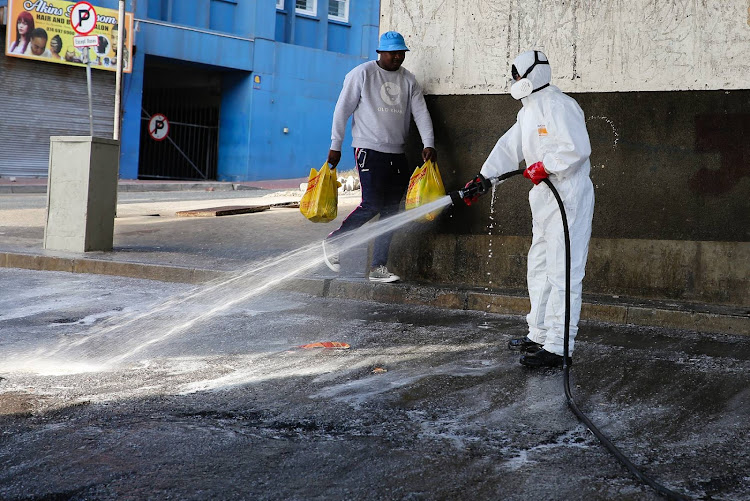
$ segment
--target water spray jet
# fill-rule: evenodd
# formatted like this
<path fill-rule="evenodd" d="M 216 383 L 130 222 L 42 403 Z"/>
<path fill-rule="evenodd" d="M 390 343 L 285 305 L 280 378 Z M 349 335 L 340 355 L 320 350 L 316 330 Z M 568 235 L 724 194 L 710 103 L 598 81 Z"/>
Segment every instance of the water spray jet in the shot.
<path fill-rule="evenodd" d="M 144 311 L 111 318 L 77 339 L 62 339 L 54 347 L 44 347 L 24 356 L 6 355 L 9 363 L 2 362 L 4 367 L 42 374 L 66 374 L 112 370 L 120 365 L 136 361 L 138 355 L 144 355 L 147 350 L 172 339 L 199 323 L 207 320 L 244 301 L 272 290 L 292 278 L 324 263 L 319 241 L 251 265 L 231 277 L 215 280 L 176 297 L 171 298 Z M 359 246 L 383 234 L 391 232 L 451 204 L 449 195 L 433 202 L 366 225 L 358 229 L 330 239 L 342 252 Z"/>

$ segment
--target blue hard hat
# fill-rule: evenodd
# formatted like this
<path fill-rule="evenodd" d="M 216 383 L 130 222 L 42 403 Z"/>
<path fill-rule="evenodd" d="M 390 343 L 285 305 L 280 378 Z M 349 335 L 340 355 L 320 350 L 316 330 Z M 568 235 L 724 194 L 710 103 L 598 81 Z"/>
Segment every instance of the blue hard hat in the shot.
<path fill-rule="evenodd" d="M 405 44 L 404 38 L 400 33 L 393 31 L 389 31 L 382 34 L 380 38 L 379 45 L 375 51 L 409 51 L 408 47 Z"/>

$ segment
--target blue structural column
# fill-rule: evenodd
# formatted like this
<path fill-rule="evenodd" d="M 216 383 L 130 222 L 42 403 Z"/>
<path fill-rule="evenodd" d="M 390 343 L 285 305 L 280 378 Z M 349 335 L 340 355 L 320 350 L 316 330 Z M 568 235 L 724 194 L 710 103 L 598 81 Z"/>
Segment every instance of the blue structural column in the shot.
<path fill-rule="evenodd" d="M 142 94 L 145 62 L 145 56 L 142 51 L 135 50 L 135 56 L 131 58 L 133 68 L 131 74 L 125 74 L 122 81 L 123 91 L 123 106 L 121 132 L 120 136 L 121 144 L 119 178 L 124 179 L 138 179 L 140 142 Z"/>
<path fill-rule="evenodd" d="M 286 13 L 285 26 L 285 34 L 286 34 L 284 42 L 286 43 L 293 44 L 295 43 L 295 32 L 296 10 L 296 4 L 295 0 L 284 0 L 284 9 Z"/>
<path fill-rule="evenodd" d="M 360 56 L 367 58 L 376 58 L 375 51 L 378 43 L 380 24 L 380 20 L 379 1 L 372 1 L 368 3 L 364 13 L 366 17 L 363 21 L 362 28 L 362 32 Z M 394 28 L 386 26 L 383 31 L 388 31 Z"/>
<path fill-rule="evenodd" d="M 317 48 L 326 51 L 328 50 L 328 22 L 329 0 L 318 0 L 318 17 L 319 21 L 318 38 L 318 43 Z"/>
<path fill-rule="evenodd" d="M 253 80 L 257 73 L 244 71 L 233 71 L 222 74 L 222 92 L 219 120 L 219 136 L 217 180 L 233 182 L 247 180 L 249 166 L 251 159 L 251 136 L 253 120 L 253 88 L 266 82 L 255 84 Z M 242 36 L 254 37 L 255 41 L 252 46 L 254 61 L 257 52 L 256 41 L 274 37 L 276 9 L 275 2 L 262 1 L 256 2 L 240 2 L 235 12 L 234 24 L 236 33 Z"/>
<path fill-rule="evenodd" d="M 234 72 L 224 75 L 222 82 L 222 96 L 219 126 L 218 168 L 217 177 L 219 181 L 229 181 L 233 182 L 246 180 L 250 156 L 250 148 L 253 77 L 250 73 L 242 72 Z"/>
<path fill-rule="evenodd" d="M 145 61 L 145 50 L 138 50 L 139 45 L 143 46 L 143 41 L 137 29 L 134 29 L 133 38 L 134 52 L 131 57 L 132 73 L 123 73 L 122 86 L 122 109 L 120 138 L 121 144 L 119 178 L 124 179 L 137 179 L 139 170 L 140 135 L 141 129 L 141 111 Z M 131 13 L 135 7 L 134 18 L 145 17 L 148 9 L 147 2 L 141 2 L 138 6 L 134 0 L 127 0 L 126 5 L 126 10 Z"/>

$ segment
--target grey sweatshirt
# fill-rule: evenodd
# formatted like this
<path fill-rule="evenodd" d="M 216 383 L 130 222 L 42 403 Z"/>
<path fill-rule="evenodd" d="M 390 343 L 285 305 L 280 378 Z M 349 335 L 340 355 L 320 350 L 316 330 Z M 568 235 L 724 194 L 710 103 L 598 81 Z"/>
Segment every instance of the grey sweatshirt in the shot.
<path fill-rule="evenodd" d="M 347 120 L 353 113 L 352 124 L 353 147 L 371 149 L 386 153 L 403 153 L 412 115 L 419 131 L 424 147 L 434 147 L 434 136 L 431 118 L 427 109 L 422 91 L 413 74 L 402 67 L 395 71 L 388 71 L 379 67 L 376 61 L 370 61 L 357 66 L 347 74 L 334 111 L 330 150 L 341 151 Z"/>

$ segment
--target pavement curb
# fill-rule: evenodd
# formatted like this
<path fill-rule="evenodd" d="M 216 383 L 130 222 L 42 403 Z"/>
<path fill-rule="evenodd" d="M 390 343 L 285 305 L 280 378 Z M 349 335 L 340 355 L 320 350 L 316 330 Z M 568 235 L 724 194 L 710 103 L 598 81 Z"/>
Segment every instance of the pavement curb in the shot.
<path fill-rule="evenodd" d="M 223 182 L 218 182 L 214 183 L 208 182 L 176 182 L 172 183 L 154 183 L 150 184 L 140 183 L 118 183 L 118 192 L 143 192 L 196 191 L 235 191 L 258 190 L 265 189 L 260 187 L 237 183 Z M 47 192 L 47 183 L 42 184 L 0 184 L 0 194 L 43 194 Z"/>
<path fill-rule="evenodd" d="M 39 194 L 46 193 L 47 189 L 47 185 L 0 185 L 0 194 Z"/>
<path fill-rule="evenodd" d="M 526 295 L 492 291 L 482 291 L 466 288 L 436 286 L 405 283 L 385 284 L 371 283 L 363 279 L 298 277 L 279 285 L 280 289 L 306 293 L 320 297 L 361 300 L 385 303 L 419 305 L 451 309 L 470 310 L 509 315 L 525 315 L 530 307 Z M 694 309 L 686 309 L 685 305 L 674 304 L 670 307 L 637 303 L 604 303 L 600 301 L 587 301 L 585 295 L 581 315 L 581 320 L 588 321 L 689 330 L 706 333 L 750 335 L 750 315 L 719 313 Z M 99 274 L 179 283 L 200 284 L 214 280 L 233 276 L 233 272 L 227 272 L 194 268 L 71 257 L 50 256 L 9 252 L 0 252 L 0 267 L 47 271 Z"/>
<path fill-rule="evenodd" d="M 449 288 L 402 283 L 394 284 L 373 284 L 363 280 L 329 279 L 330 285 L 324 289 L 328 292 L 320 295 L 334 298 L 366 300 L 387 303 L 422 305 L 443 308 L 482 311 L 499 314 L 518 315 L 527 315 L 530 306 L 528 298 L 524 295 L 496 292 L 477 291 L 469 289 Z M 587 302 L 585 296 L 581 314 L 582 320 L 608 323 L 680 329 L 708 333 L 750 335 L 750 316 L 693 311 L 687 311 L 677 306 L 673 309 L 663 307 L 626 304 L 603 304 L 599 302 Z M 309 285 L 303 286 L 301 282 L 312 279 L 299 278 L 294 281 L 295 287 L 286 286 L 288 290 L 315 289 Z"/>
<path fill-rule="evenodd" d="M 59 271 L 75 273 L 83 273 L 107 275 L 180 283 L 199 284 L 229 276 L 226 272 L 184 267 L 158 265 L 80 258 L 50 256 L 5 252 L 0 252 L 0 267 L 9 268 L 17 268 L 41 271 Z"/>

